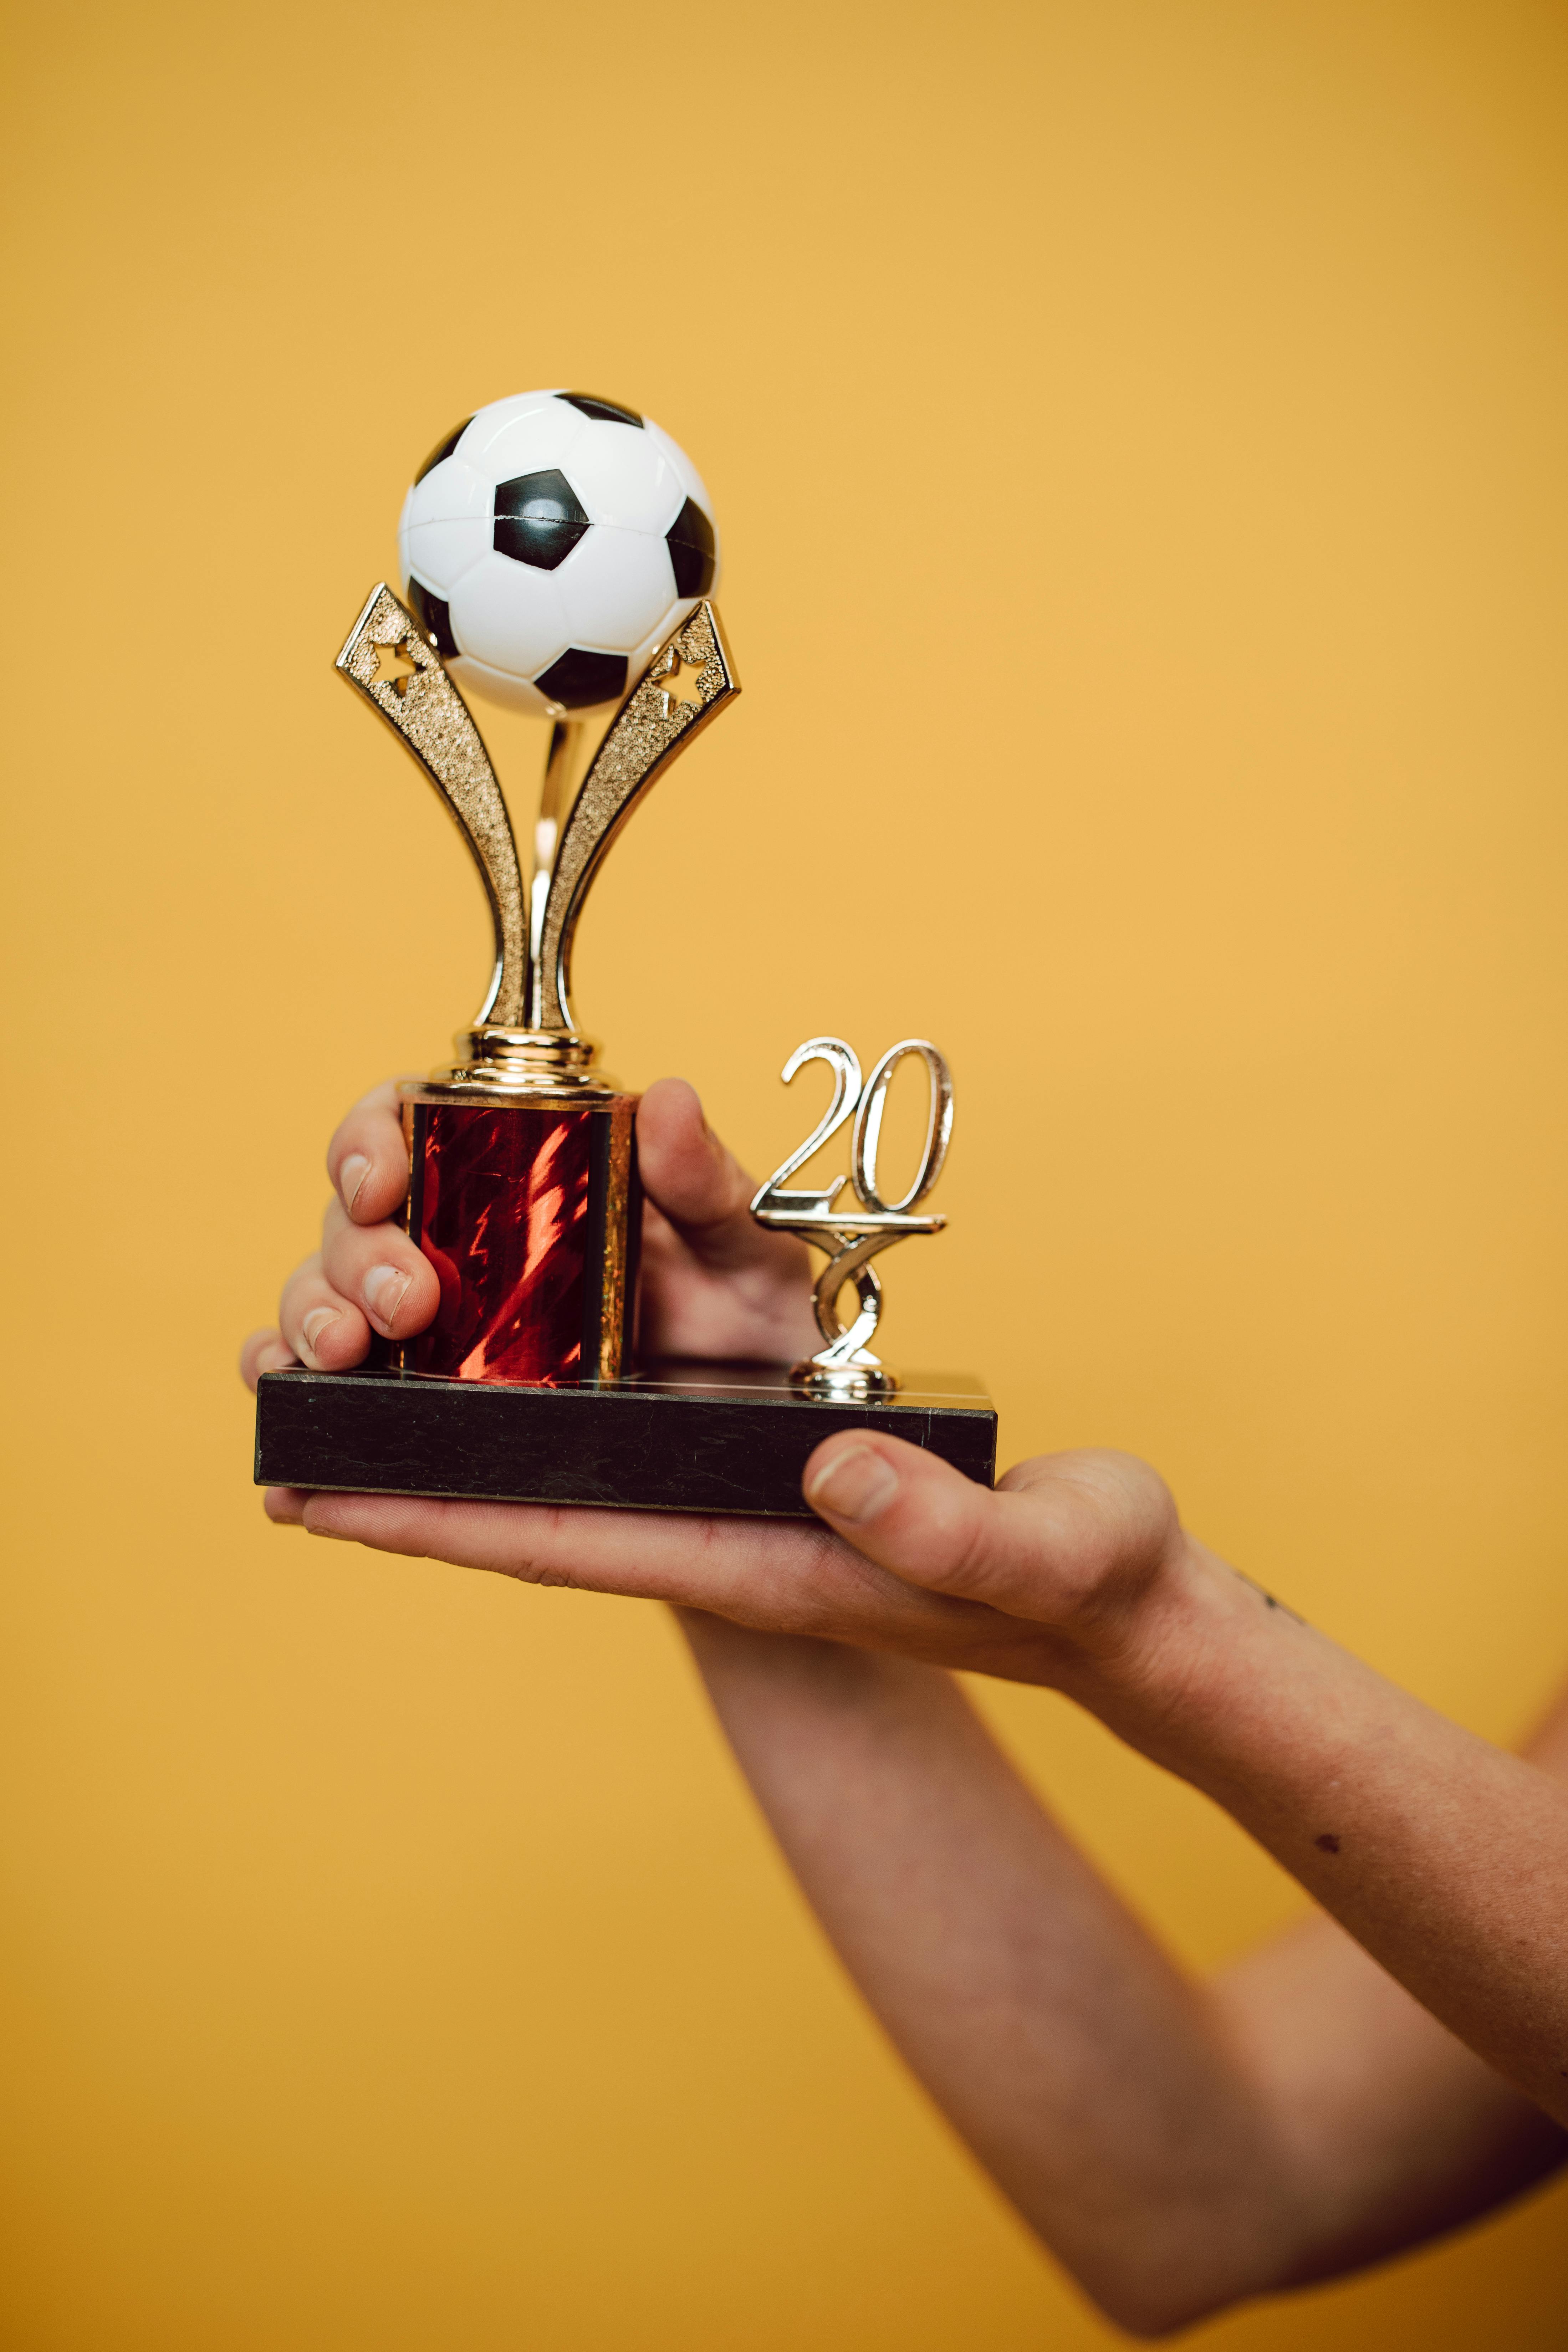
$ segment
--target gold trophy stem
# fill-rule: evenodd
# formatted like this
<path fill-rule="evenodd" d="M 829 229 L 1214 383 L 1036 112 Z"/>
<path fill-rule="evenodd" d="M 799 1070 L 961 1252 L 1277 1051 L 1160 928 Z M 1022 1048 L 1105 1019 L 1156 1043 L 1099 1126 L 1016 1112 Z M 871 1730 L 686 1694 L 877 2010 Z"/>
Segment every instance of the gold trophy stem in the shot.
<path fill-rule="evenodd" d="M 552 726 L 538 817 L 534 829 L 534 864 L 530 890 L 529 966 L 528 1002 L 535 1015 L 544 1001 L 543 963 L 547 908 L 561 835 L 573 809 L 595 743 L 589 729 L 583 721 L 558 720 Z"/>

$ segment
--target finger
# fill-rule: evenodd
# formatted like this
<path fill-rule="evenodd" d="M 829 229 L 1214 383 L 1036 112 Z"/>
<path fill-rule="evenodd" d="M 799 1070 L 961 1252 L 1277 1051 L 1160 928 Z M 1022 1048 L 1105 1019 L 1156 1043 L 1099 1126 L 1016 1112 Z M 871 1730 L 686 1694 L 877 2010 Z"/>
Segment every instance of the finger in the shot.
<path fill-rule="evenodd" d="M 409 1163 L 395 1080 L 389 1080 L 375 1087 L 351 1109 L 333 1134 L 327 1153 L 328 1174 L 346 1212 L 357 1223 L 374 1224 L 391 1216 L 407 1196 Z"/>
<path fill-rule="evenodd" d="M 254 1393 L 261 1373 L 290 1368 L 298 1360 L 276 1329 L 268 1328 L 252 1332 L 242 1345 L 239 1363 L 240 1374 L 247 1388 Z"/>
<path fill-rule="evenodd" d="M 339 1201 L 330 1202 L 324 1220 L 321 1266 L 326 1280 L 342 1298 L 353 1300 L 376 1331 L 385 1338 L 405 1338 L 426 1328 L 434 1318 L 440 1303 L 440 1285 L 432 1265 L 399 1227 L 384 1223 L 369 1228 L 351 1222 Z"/>
<path fill-rule="evenodd" d="M 984 1487 L 923 1449 L 868 1430 L 841 1433 L 816 1449 L 802 1480 L 806 1498 L 834 1529 L 869 1559 L 914 1584 L 981 1601 L 1005 1613 L 1058 1628 L 1088 1619 L 1133 1596 L 1153 1575 L 1181 1531 L 1169 1494 L 1156 1474 L 1133 1457 L 1108 1453 L 1058 1454 L 1021 1465 L 995 1490 Z"/>
<path fill-rule="evenodd" d="M 638 1164 L 647 1195 L 700 1260 L 712 1266 L 729 1268 L 776 1261 L 795 1273 L 801 1246 L 788 1236 L 759 1226 L 749 1213 L 756 1184 L 707 1125 L 697 1093 L 685 1080 L 671 1077 L 655 1081 L 642 1097 L 637 1114 Z"/>
<path fill-rule="evenodd" d="M 504 1573 L 530 1582 L 662 1601 L 701 1609 L 754 1627 L 861 1643 L 948 1663 L 992 1663 L 1026 1629 L 1009 1626 L 986 1607 L 921 1590 L 871 1564 L 813 1524 L 358 1495 L 312 1494 L 299 1504 L 299 1520 L 312 1533 L 334 1535 L 385 1551 Z M 289 1497 L 269 1512 L 293 1518 L 298 1498 Z"/>
<path fill-rule="evenodd" d="M 293 1272 L 285 1285 L 279 1304 L 280 1338 L 309 1370 L 342 1370 L 363 1360 L 368 1349 L 372 1328 L 354 1301 L 337 1291 L 323 1275 L 320 1254 L 315 1254 Z"/>
<path fill-rule="evenodd" d="M 302 1526 L 304 1522 L 304 1508 L 310 1497 L 306 1491 L 283 1488 L 269 1488 L 264 1491 L 263 1502 L 267 1517 L 275 1524 Z"/>

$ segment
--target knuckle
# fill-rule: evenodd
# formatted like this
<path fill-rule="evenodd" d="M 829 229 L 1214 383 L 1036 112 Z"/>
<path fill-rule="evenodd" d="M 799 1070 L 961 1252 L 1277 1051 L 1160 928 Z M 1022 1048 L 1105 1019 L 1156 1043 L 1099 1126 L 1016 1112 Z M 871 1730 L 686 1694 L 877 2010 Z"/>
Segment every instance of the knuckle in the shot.
<path fill-rule="evenodd" d="M 353 1263 L 361 1248 L 364 1238 L 363 1230 L 349 1223 L 340 1212 L 339 1220 L 330 1232 L 324 1235 L 321 1257 L 322 1270 L 330 1274 L 334 1266 Z"/>
<path fill-rule="evenodd" d="M 944 1534 L 942 1582 L 948 1589 L 959 1591 L 967 1597 L 985 1598 L 997 1580 L 997 1563 L 992 1528 L 987 1515 L 965 1499 L 962 1508 Z"/>

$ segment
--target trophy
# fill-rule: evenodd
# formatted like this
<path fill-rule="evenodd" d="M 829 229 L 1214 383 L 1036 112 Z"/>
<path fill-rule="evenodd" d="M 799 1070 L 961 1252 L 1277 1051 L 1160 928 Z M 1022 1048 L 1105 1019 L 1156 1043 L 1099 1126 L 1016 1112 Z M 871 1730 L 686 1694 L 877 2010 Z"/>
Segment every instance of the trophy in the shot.
<path fill-rule="evenodd" d="M 646 415 L 586 394 L 549 390 L 481 408 L 430 454 L 405 499 L 398 539 L 407 604 L 383 583 L 372 590 L 336 661 L 339 671 L 389 724 L 436 788 L 477 864 L 493 919 L 494 964 L 487 992 L 450 1064 L 399 1089 L 412 1175 L 403 1217 L 441 1286 L 436 1321 L 406 1343 L 377 1342 L 365 1367 L 336 1374 L 300 1368 L 263 1375 L 258 1389 L 256 1480 L 296 1487 L 808 1517 L 800 1476 L 812 1448 L 840 1428 L 876 1427 L 923 1445 L 986 1484 L 994 1473 L 995 1414 L 977 1383 L 959 1376 L 898 1378 L 870 1351 L 883 1297 L 876 1259 L 896 1241 L 942 1230 L 943 1218 L 919 1213 L 945 1160 L 953 1116 L 951 1075 L 929 1040 L 901 1040 L 865 1078 L 847 1042 L 816 1036 L 789 1057 L 783 1078 L 823 1061 L 835 1080 L 829 1111 L 755 1194 L 752 1213 L 825 1251 L 812 1299 L 823 1347 L 799 1365 L 638 1360 L 635 1334 L 641 1209 L 632 1095 L 604 1075 L 571 1010 L 573 939 L 589 888 L 614 839 L 672 760 L 738 697 L 733 661 L 710 595 L 720 562 L 710 500 L 684 452 Z M 552 722 L 526 881 L 509 809 L 460 686 Z M 895 1201 L 883 1199 L 877 1160 L 889 1086 L 900 1061 L 921 1061 L 931 1088 L 924 1150 L 912 1181 Z M 786 1181 L 851 1120 L 851 1173 L 811 1191 Z"/>

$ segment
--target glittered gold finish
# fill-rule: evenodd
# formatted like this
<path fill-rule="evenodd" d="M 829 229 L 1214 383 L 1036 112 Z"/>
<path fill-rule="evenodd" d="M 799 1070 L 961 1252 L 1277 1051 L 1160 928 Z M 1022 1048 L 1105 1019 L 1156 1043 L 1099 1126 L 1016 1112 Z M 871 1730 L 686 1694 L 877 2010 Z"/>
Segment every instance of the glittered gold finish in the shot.
<path fill-rule="evenodd" d="M 594 877 L 617 833 L 669 759 L 687 745 L 741 691 L 713 606 L 705 601 L 658 653 L 614 719 L 578 792 L 555 856 L 534 971 L 540 1028 L 572 1033 L 568 973 L 574 933 Z"/>
<path fill-rule="evenodd" d="M 475 1027 L 490 1023 L 513 1030 L 527 1025 L 528 930 L 521 870 L 509 813 L 484 744 L 465 703 L 412 615 L 384 583 L 373 589 L 335 666 L 376 708 L 424 768 L 468 842 L 486 887 L 495 926 L 496 961 L 490 989 L 475 1017 Z"/>
<path fill-rule="evenodd" d="M 424 767 L 463 834 L 480 869 L 494 919 L 497 962 L 490 991 L 470 1027 L 457 1037 L 458 1062 L 426 1083 L 456 1092 L 613 1093 L 613 1084 L 591 1073 L 596 1048 L 574 1030 L 567 997 L 572 940 L 588 890 L 613 838 L 666 764 L 740 691 L 716 613 L 706 600 L 659 649 L 615 716 L 579 787 L 577 781 L 585 739 L 580 725 L 563 722 L 553 729 L 540 814 L 534 829 L 535 868 L 526 893 L 506 803 L 477 727 L 460 694 L 412 615 L 383 583 L 373 591 L 336 666 L 374 706 Z"/>

